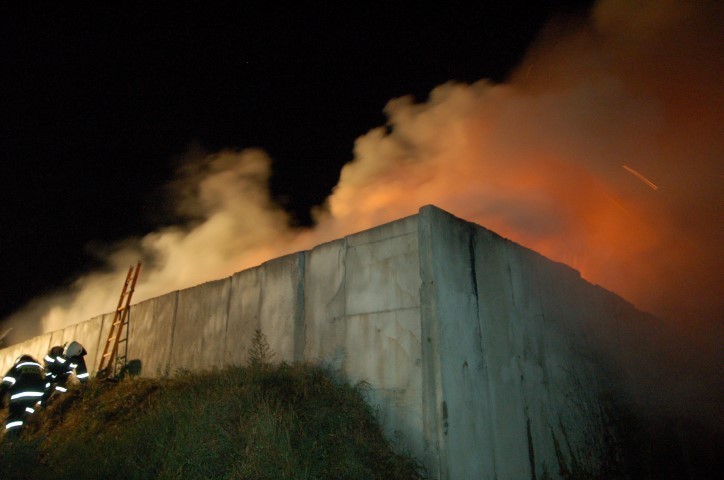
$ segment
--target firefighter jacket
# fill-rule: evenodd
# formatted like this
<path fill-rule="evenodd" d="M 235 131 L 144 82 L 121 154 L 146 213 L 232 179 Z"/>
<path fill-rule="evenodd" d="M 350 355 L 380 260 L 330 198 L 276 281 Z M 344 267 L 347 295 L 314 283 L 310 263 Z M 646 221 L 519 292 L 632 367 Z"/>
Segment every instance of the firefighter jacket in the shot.
<path fill-rule="evenodd" d="M 75 371 L 76 378 L 82 383 L 84 383 L 88 380 L 89 376 L 85 360 L 84 359 L 84 355 L 78 355 L 76 356 L 67 357 L 68 365 L 70 371 Z"/>
<path fill-rule="evenodd" d="M 30 360 L 18 361 L 13 367 L 11 367 L 3 378 L 0 384 L 0 401 L 7 391 L 9 395 L 10 405 L 17 402 L 28 403 L 34 403 L 33 400 L 39 401 L 44 393 L 45 383 L 42 366 L 37 362 Z"/>
<path fill-rule="evenodd" d="M 58 383 L 65 383 L 65 381 L 72 372 L 69 369 L 67 360 L 61 355 L 55 355 L 49 352 L 44 358 L 46 380 L 49 382 Z"/>
<path fill-rule="evenodd" d="M 48 382 L 64 385 L 69 376 L 75 371 L 76 377 L 83 383 L 88 380 L 89 375 L 84 358 L 85 350 L 83 350 L 83 354 L 75 356 L 67 357 L 60 355 L 49 354 L 44 357 L 46 378 Z"/>

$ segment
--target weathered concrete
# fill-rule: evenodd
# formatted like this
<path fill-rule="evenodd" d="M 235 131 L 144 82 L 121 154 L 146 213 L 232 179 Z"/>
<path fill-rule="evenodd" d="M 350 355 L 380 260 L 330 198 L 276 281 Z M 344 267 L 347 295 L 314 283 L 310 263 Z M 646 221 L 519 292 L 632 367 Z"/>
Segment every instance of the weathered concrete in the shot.
<path fill-rule="evenodd" d="M 353 383 L 364 381 L 370 385 L 369 401 L 377 406 L 384 420 L 383 425 L 389 437 L 395 440 L 399 448 L 417 452 L 422 448 L 422 386 L 419 309 L 419 261 L 416 216 L 349 236 L 343 240 L 327 243 L 308 252 L 305 282 L 305 359 L 319 360 L 338 369 Z"/>
<path fill-rule="evenodd" d="M 242 365 L 246 363 L 254 334 L 255 330 L 261 328 L 260 317 L 261 281 L 262 266 L 235 273 L 231 278 L 231 287 L 229 305 L 229 316 L 224 347 L 224 363 L 228 365 Z"/>
<path fill-rule="evenodd" d="M 31 341 L 29 340 L 21 343 L 12 345 L 1 350 L 2 355 L 0 358 L 1 375 L 4 375 L 12 366 L 17 357 L 22 354 L 28 354 L 33 355 L 36 359 L 40 361 L 42 357 L 37 355 L 44 350 L 30 350 Z M 45 334 L 44 337 L 48 336 L 49 339 L 49 334 Z M 33 340 L 39 337 L 35 337 Z"/>
<path fill-rule="evenodd" d="M 268 337 L 269 346 L 275 352 L 275 361 L 301 361 L 303 357 L 303 344 L 304 326 L 303 321 L 304 309 L 303 305 L 304 299 L 303 289 L 305 257 L 302 253 L 282 257 L 265 263 L 261 269 L 261 291 L 259 305 L 259 328 L 264 332 L 276 332 Z"/>
<path fill-rule="evenodd" d="M 100 339 L 103 321 L 103 316 L 97 316 L 87 321 L 78 323 L 71 339 L 80 342 L 88 352 L 85 358 L 89 371 L 95 371 L 97 364 L 95 360 L 103 353 L 98 351 L 99 347 L 103 347 L 107 338 Z"/>
<path fill-rule="evenodd" d="M 195 287 L 179 291 L 178 296 L 175 319 L 173 323 L 172 340 L 169 368 L 171 373 L 184 370 L 195 371 L 222 366 L 224 362 L 224 348 L 219 348 L 225 344 L 231 282 L 230 278 L 205 283 Z M 157 332 L 152 339 L 154 343 L 158 341 L 159 337 L 170 332 Z"/>
<path fill-rule="evenodd" d="M 304 358 L 314 361 L 320 361 L 338 367 L 342 367 L 346 352 L 337 340 L 346 336 L 347 323 L 343 321 L 345 314 L 345 270 L 346 238 L 320 245 L 307 253 L 305 273 L 304 310 L 305 328 L 306 328 Z"/>
<path fill-rule="evenodd" d="M 179 292 L 177 291 L 166 295 L 145 301 L 131 307 L 128 325 L 128 344 L 127 361 L 141 361 L 141 374 L 147 376 L 167 376 L 170 372 L 171 348 L 173 339 L 174 325 L 178 303 Z M 104 336 L 103 341 L 108 338 Z"/>
<path fill-rule="evenodd" d="M 586 352 L 592 345 L 581 327 L 592 314 L 590 299 L 596 288 L 581 280 L 578 273 L 483 229 L 434 208 L 421 210 L 420 225 L 423 290 L 422 319 L 426 370 L 425 377 L 426 460 L 439 478 L 469 478 L 506 479 L 558 477 L 560 460 L 570 467 L 574 459 L 594 472 L 601 458 L 605 432 L 598 398 L 601 392 L 594 366 Z"/>
<path fill-rule="evenodd" d="M 419 214 L 277 259 L 222 279 L 148 300 L 132 307 L 127 359 L 142 361 L 141 376 L 164 376 L 180 370 L 199 370 L 246 363 L 256 328 L 264 332 L 277 361 L 312 361 L 336 368 L 348 381 L 369 383 L 368 399 L 381 414 L 385 431 L 398 449 L 410 451 L 423 460 L 433 477 L 444 479 L 486 479 L 559 478 L 559 462 L 580 462 L 594 471 L 602 456 L 604 429 L 600 406 L 601 380 L 596 367 L 603 354 L 636 344 L 636 326 L 652 320 L 615 295 L 580 279 L 578 272 L 436 208 L 424 206 Z M 20 352 L 42 357 L 50 345 L 76 339 L 86 346 L 90 371 L 96 370 L 114 315 L 109 313 L 0 351 L 0 366 L 6 369 Z"/>
<path fill-rule="evenodd" d="M 95 358 L 88 356 L 86 358 L 86 363 L 91 374 L 94 375 L 100 365 L 103 354 L 106 348 L 106 344 L 108 343 L 111 326 L 115 317 L 115 312 L 111 312 L 95 317 L 100 323 L 100 336 L 96 353 Z"/>
<path fill-rule="evenodd" d="M 475 284 L 475 272 L 472 265 L 471 229 L 465 225 L 453 224 L 445 213 L 436 209 L 425 209 L 419 215 L 423 308 L 421 313 L 424 362 L 426 366 L 424 395 L 425 403 L 425 420 L 426 462 L 440 478 L 494 478 L 495 467 L 487 384 L 487 366 L 483 357 Z"/>

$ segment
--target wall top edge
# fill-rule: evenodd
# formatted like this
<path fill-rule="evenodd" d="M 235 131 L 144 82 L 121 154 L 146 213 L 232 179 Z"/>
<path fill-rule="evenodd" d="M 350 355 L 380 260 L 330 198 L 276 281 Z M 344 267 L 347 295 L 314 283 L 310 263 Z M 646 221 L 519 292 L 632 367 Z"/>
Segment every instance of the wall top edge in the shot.
<path fill-rule="evenodd" d="M 242 270 L 233 273 L 229 276 L 211 280 L 195 285 L 180 289 L 172 290 L 163 294 L 131 304 L 131 307 L 155 300 L 159 298 L 170 294 L 177 293 L 203 285 L 232 279 L 237 274 L 250 270 L 258 269 L 271 262 L 288 257 L 303 255 L 325 245 L 341 241 L 346 242 L 350 239 L 370 234 L 375 231 L 383 230 L 395 224 L 409 222 L 410 219 L 418 217 L 421 210 L 425 208 L 433 208 L 445 212 L 434 205 L 428 205 L 420 208 L 417 213 L 388 222 L 366 229 L 326 242 L 321 243 L 307 250 L 302 250 L 290 253 L 267 260 L 258 265 Z M 103 317 L 110 314 L 114 314 L 114 310 L 93 316 L 89 319 L 68 325 L 64 329 L 59 329 L 53 332 L 47 332 L 25 340 L 26 341 L 52 334 L 57 332 L 61 332 L 67 328 L 90 321 L 99 317 Z M 0 350 L 12 349 L 14 345 L 10 345 L 0 348 Z"/>
<path fill-rule="evenodd" d="M 583 282 L 610 301 L 616 301 L 651 318 L 658 318 L 650 312 L 644 311 L 628 300 L 617 293 L 607 289 L 604 285 L 596 284 L 591 282 L 581 275 L 580 271 L 562 262 L 550 258 L 536 251 L 499 234 L 485 227 L 457 216 L 450 212 L 431 204 L 420 207 L 419 214 L 422 223 L 430 223 L 435 221 L 435 217 L 463 225 L 467 228 L 471 228 L 480 234 L 487 235 L 492 239 L 504 242 L 512 248 L 524 251 L 528 254 L 538 258 L 555 267 L 564 271 L 576 280 Z"/>

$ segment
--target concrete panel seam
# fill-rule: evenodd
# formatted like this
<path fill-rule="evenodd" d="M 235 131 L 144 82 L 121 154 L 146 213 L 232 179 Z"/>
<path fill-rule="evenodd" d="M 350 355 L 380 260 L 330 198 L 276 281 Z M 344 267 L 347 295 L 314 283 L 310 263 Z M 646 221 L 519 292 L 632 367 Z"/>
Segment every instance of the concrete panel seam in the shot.
<path fill-rule="evenodd" d="M 474 230 L 469 233 L 469 254 L 470 258 L 469 260 L 471 267 L 471 278 L 473 290 L 473 294 L 475 298 L 475 310 L 478 327 L 477 331 L 478 337 L 478 345 L 484 362 L 484 353 L 482 333 L 482 329 L 480 323 L 480 304 L 479 300 L 477 276 L 476 258 L 475 253 L 477 246 L 475 231 Z"/>
<path fill-rule="evenodd" d="M 293 357 L 296 361 L 301 362 L 304 358 L 304 353 L 306 346 L 306 327 L 305 304 L 306 272 L 306 260 L 307 252 L 301 252 L 298 259 L 299 271 L 299 279 L 297 283 L 297 307 L 295 313 L 295 318 L 294 325 L 295 331 L 293 336 L 295 343 Z"/>
<path fill-rule="evenodd" d="M 44 353 L 49 351 L 52 345 L 50 344 L 50 340 L 51 340 L 50 336 L 48 336 L 48 340 L 46 344 L 45 352 L 41 352 L 44 354 L 38 356 L 44 356 L 42 355 L 46 354 Z M 91 368 L 91 374 L 92 372 L 92 366 Z"/>
<path fill-rule="evenodd" d="M 492 405 L 494 396 L 492 383 L 490 379 L 490 372 L 488 369 L 490 363 L 487 357 L 488 352 L 485 347 L 483 332 L 483 321 L 480 310 L 480 297 L 479 284 L 477 280 L 477 276 L 479 272 L 476 265 L 476 257 L 473 250 L 473 256 L 471 259 L 476 279 L 474 285 L 475 289 L 477 316 L 477 321 L 479 340 L 482 360 L 485 364 L 484 368 L 487 375 L 483 392 L 487 395 L 487 406 Z M 491 447 L 493 451 L 491 452 L 492 466 L 493 472 L 497 475 L 498 466 L 496 460 L 496 455 L 495 451 L 496 447 L 494 440 Z M 471 235 L 477 239 L 477 232 L 473 231 Z M 476 251 L 478 247 L 477 241 L 473 244 Z"/>
<path fill-rule="evenodd" d="M 88 368 L 92 375 L 95 371 L 95 368 L 101 364 L 98 358 L 100 354 L 101 356 L 104 349 L 101 349 L 101 345 L 103 334 L 103 327 L 105 319 L 105 315 L 101 315 L 100 320 L 100 325 L 98 335 L 98 339 L 95 354 L 94 365 Z"/>
<path fill-rule="evenodd" d="M 343 273 L 342 280 L 338 290 L 334 295 L 333 299 L 337 297 L 340 292 L 341 292 L 343 300 L 343 310 L 342 315 L 344 318 L 347 314 L 347 279 L 348 270 L 347 272 L 347 253 L 349 248 L 348 241 L 348 237 L 345 237 L 343 247 L 340 251 L 342 256 L 341 261 Z"/>
<path fill-rule="evenodd" d="M 262 288 L 265 284 L 267 268 L 263 268 L 259 270 L 258 280 L 260 288 L 259 289 L 259 294 L 258 307 L 259 313 L 257 316 L 257 322 L 255 326 L 255 330 L 261 330 L 262 325 L 263 321 L 262 317 L 263 313 L 263 308 L 265 296 L 265 288 Z"/>
<path fill-rule="evenodd" d="M 510 262 L 510 242 L 505 238 L 504 246 L 506 254 L 505 255 L 505 259 L 507 274 L 511 296 L 512 306 L 516 307 L 515 293 L 515 289 L 513 283 L 513 277 L 512 268 Z"/>
<path fill-rule="evenodd" d="M 225 310 L 226 319 L 224 331 L 224 338 L 228 338 L 228 329 L 230 321 L 231 302 L 232 296 L 232 289 L 233 277 L 231 276 L 227 278 L 229 278 L 229 285 L 226 302 L 226 312 Z M 223 362 L 226 363 L 226 357 L 227 359 L 226 351 L 226 347 L 222 353 Z"/>
<path fill-rule="evenodd" d="M 170 373 L 172 356 L 173 352 L 174 344 L 174 340 L 176 325 L 176 321 L 179 299 L 179 290 L 176 289 L 174 297 L 174 306 L 173 313 L 171 321 L 171 330 L 170 337 L 168 358 L 164 374 L 167 375 Z"/>

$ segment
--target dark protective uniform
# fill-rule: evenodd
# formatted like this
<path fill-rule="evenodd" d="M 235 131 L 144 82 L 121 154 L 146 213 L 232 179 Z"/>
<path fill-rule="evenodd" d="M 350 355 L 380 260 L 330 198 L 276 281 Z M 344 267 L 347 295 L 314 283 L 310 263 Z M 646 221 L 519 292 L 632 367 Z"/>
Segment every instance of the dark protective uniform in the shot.
<path fill-rule="evenodd" d="M 87 381 L 89 376 L 84 358 L 86 352 L 84 348 L 79 355 L 71 356 L 67 356 L 63 355 L 63 347 L 57 346 L 52 348 L 44 358 L 46 383 L 45 388 L 45 393 L 42 400 L 45 404 L 52 394 L 56 391 L 62 393 L 67 391 L 66 384 L 73 371 L 75 371 L 76 377 L 82 384 Z"/>
<path fill-rule="evenodd" d="M 34 412 L 36 403 L 41 400 L 44 393 L 45 380 L 42 366 L 29 355 L 19 357 L 3 378 L 0 384 L 0 405 L 3 401 L 5 394 L 9 394 L 9 414 L 6 421 L 5 431 L 18 430 L 24 425 L 26 417 Z"/>

